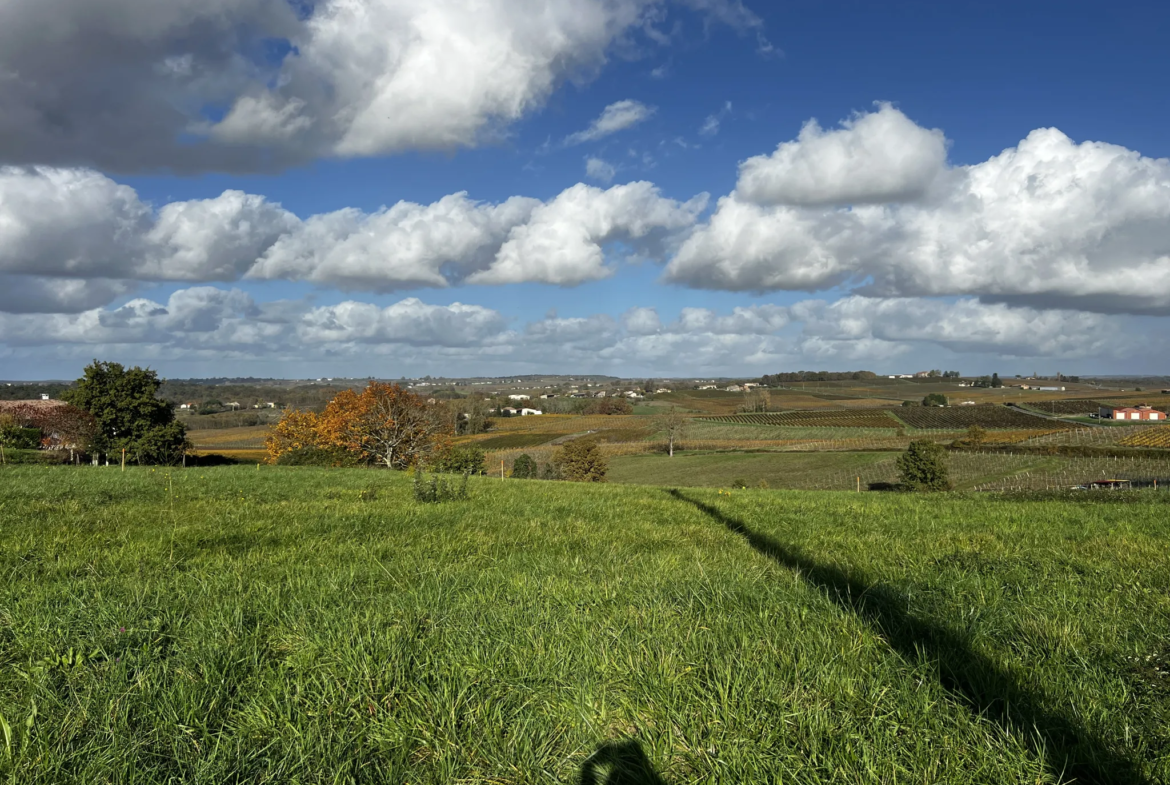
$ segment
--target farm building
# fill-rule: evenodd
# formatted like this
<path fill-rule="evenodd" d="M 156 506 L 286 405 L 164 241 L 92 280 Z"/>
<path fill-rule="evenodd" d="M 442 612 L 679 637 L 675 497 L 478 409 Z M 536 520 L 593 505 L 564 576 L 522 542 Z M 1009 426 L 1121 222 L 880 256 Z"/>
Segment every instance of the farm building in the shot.
<path fill-rule="evenodd" d="M 1103 419 L 1126 420 L 1155 421 L 1164 421 L 1167 417 L 1166 413 L 1156 410 L 1149 406 L 1140 405 L 1135 407 L 1122 407 L 1102 406 L 1099 410 L 1099 416 Z"/>
<path fill-rule="evenodd" d="M 521 401 L 522 400 L 530 400 L 530 396 L 523 394 L 509 394 L 508 397 L 511 400 Z"/>

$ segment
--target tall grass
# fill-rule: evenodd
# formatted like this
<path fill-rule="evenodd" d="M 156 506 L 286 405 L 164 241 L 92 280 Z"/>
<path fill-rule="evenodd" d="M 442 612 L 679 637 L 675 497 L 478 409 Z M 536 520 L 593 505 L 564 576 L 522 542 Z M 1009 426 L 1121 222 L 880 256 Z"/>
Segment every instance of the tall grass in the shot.
<path fill-rule="evenodd" d="M 1105 503 L 1116 496 L 1036 502 L 984 497 L 682 490 L 472 478 L 468 502 L 415 503 L 407 476 L 377 471 L 264 467 L 178 471 L 8 467 L 0 470 L 0 712 L 11 732 L 0 735 L 0 778 L 19 783 L 568 783 L 599 766 L 646 765 L 654 770 L 635 782 L 957 783 L 1164 782 L 1170 779 L 1170 699 L 1164 674 L 1170 569 L 1165 503 Z"/>

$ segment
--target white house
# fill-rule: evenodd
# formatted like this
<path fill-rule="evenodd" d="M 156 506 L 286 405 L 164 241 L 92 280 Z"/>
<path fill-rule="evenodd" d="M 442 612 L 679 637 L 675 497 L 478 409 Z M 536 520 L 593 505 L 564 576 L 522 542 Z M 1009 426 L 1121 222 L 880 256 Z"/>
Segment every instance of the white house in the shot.
<path fill-rule="evenodd" d="M 509 394 L 508 396 L 509 400 L 522 401 L 530 400 L 530 396 L 525 394 Z"/>
<path fill-rule="evenodd" d="M 665 388 L 660 388 L 655 391 L 656 394 L 672 393 L 672 390 Z"/>
<path fill-rule="evenodd" d="M 744 388 L 739 385 L 731 385 L 724 389 L 728 392 L 742 392 Z"/>
<path fill-rule="evenodd" d="M 523 408 L 519 411 L 521 416 L 541 415 L 544 413 L 540 410 L 538 410 L 527 408 Z"/>
<path fill-rule="evenodd" d="M 708 385 L 703 385 L 697 388 L 700 390 L 712 390 L 717 389 L 717 385 L 710 384 Z"/>

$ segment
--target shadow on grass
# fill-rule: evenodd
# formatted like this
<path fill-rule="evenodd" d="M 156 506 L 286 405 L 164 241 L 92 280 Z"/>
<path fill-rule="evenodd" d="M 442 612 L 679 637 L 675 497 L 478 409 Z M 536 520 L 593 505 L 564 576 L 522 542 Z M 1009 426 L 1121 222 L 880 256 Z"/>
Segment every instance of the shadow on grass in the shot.
<path fill-rule="evenodd" d="M 934 663 L 941 685 L 977 714 L 996 722 L 1008 731 L 1023 736 L 1036 754 L 1042 755 L 1055 779 L 1064 782 L 1136 785 L 1149 783 L 1132 761 L 1116 754 L 1075 720 L 1044 708 L 1041 694 L 1033 691 L 996 662 L 972 649 L 964 637 L 940 625 L 909 614 L 904 597 L 890 589 L 832 566 L 818 563 L 795 548 L 753 531 L 740 521 L 711 506 L 671 489 L 668 495 L 693 506 L 734 533 L 743 537 L 756 551 L 784 567 L 796 571 L 805 582 L 866 623 L 903 657 L 912 661 L 924 656 Z"/>
<path fill-rule="evenodd" d="M 666 785 L 665 781 L 657 774 L 637 740 L 626 740 L 619 742 L 608 742 L 604 744 L 587 759 L 582 766 L 579 781 L 580 785 Z"/>

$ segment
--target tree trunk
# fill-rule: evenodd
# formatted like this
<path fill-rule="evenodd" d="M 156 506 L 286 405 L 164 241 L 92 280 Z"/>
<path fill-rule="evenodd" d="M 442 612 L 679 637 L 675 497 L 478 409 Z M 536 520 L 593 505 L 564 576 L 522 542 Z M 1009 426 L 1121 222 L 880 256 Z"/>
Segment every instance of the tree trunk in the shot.
<path fill-rule="evenodd" d="M 668 445 L 669 457 L 673 458 L 673 442 L 674 440 L 672 435 L 668 441 Z"/>

